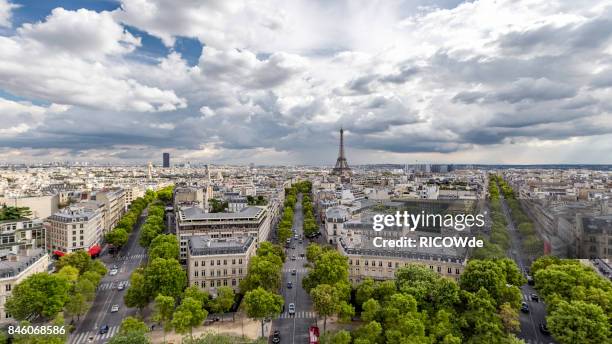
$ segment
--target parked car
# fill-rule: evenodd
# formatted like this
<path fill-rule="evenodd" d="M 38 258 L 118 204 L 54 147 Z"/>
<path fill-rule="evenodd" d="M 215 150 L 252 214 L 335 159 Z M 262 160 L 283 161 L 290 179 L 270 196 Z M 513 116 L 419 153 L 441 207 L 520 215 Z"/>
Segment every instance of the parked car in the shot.
<path fill-rule="evenodd" d="M 527 303 L 526 302 L 522 302 L 522 304 L 520 310 L 524 313 L 529 313 L 529 307 Z"/>
<path fill-rule="evenodd" d="M 294 315 L 295 313 L 295 305 L 294 303 L 290 303 L 288 307 L 288 312 L 290 315 Z"/>

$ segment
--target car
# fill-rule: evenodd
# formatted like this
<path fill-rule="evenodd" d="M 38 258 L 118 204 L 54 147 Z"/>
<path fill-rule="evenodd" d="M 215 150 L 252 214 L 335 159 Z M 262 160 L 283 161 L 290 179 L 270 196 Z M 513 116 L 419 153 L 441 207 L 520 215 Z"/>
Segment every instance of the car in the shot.
<path fill-rule="evenodd" d="M 113 265 L 112 268 L 112 269 L 117 270 L 118 268 L 118 266 L 117 265 Z"/>
<path fill-rule="evenodd" d="M 288 307 L 288 312 L 290 315 L 294 315 L 295 313 L 295 305 L 294 303 L 290 303 Z"/>
<path fill-rule="evenodd" d="M 527 303 L 526 302 L 522 302 L 520 310 L 524 313 L 529 313 L 529 307 Z"/>
<path fill-rule="evenodd" d="M 109 326 L 107 325 L 102 325 L 99 330 L 99 334 L 104 334 L 108 333 L 109 329 Z"/>
<path fill-rule="evenodd" d="M 299 239 L 299 243 L 302 244 L 303 243 L 303 239 Z"/>
<path fill-rule="evenodd" d="M 296 249 L 296 247 L 297 246 L 293 245 L 292 244 L 291 249 Z"/>
<path fill-rule="evenodd" d="M 294 255 L 292 255 L 291 260 L 296 260 L 296 256 Z"/>
<path fill-rule="evenodd" d="M 297 271 L 296 269 L 292 269 L 291 274 L 292 275 L 296 275 Z"/>
<path fill-rule="evenodd" d="M 304 253 L 300 253 L 300 257 L 304 257 Z"/>
<path fill-rule="evenodd" d="M 124 282 L 120 282 L 117 287 L 117 290 L 120 291 L 125 289 L 125 287 L 126 283 Z"/>
<path fill-rule="evenodd" d="M 533 278 L 531 277 L 533 276 L 527 275 L 527 277 L 528 285 L 532 285 L 531 286 L 535 285 L 535 282 Z"/>
<path fill-rule="evenodd" d="M 287 288 L 290 289 L 292 288 L 292 282 L 290 281 L 288 282 L 287 283 Z"/>
<path fill-rule="evenodd" d="M 272 337 L 272 342 L 273 344 L 277 344 L 281 342 L 280 336 L 280 332 L 279 330 L 275 330 Z"/>
<path fill-rule="evenodd" d="M 112 306 L 111 309 L 111 313 L 113 313 L 118 312 L 119 308 L 119 305 L 116 304 Z"/>
<path fill-rule="evenodd" d="M 118 272 L 118 270 L 116 269 L 111 269 L 109 273 L 112 277 L 113 276 L 117 274 Z"/>
<path fill-rule="evenodd" d="M 550 333 L 549 329 L 548 329 L 546 324 L 542 322 L 542 324 L 541 322 L 539 326 L 540 332 L 541 332 L 546 335 L 550 335 Z"/>
<path fill-rule="evenodd" d="M 530 296 L 532 301 L 537 302 L 539 302 L 539 296 L 537 294 L 533 293 Z"/>
<path fill-rule="evenodd" d="M 298 235 L 296 233 L 294 236 L 294 239 L 298 239 Z"/>

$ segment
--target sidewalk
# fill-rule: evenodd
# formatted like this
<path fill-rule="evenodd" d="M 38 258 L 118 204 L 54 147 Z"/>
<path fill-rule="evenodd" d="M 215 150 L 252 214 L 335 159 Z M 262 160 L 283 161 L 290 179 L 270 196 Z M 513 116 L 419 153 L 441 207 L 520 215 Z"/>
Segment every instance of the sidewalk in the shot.
<path fill-rule="evenodd" d="M 253 339 L 260 337 L 261 333 L 261 326 L 260 321 L 256 321 L 243 317 L 237 316 L 235 321 L 216 322 L 212 324 L 198 327 L 193 329 L 193 336 L 196 338 L 201 335 L 210 332 L 218 334 L 231 334 L 237 336 L 244 336 Z M 161 328 L 156 327 L 156 329 L 148 334 L 148 336 L 151 340 L 152 343 L 163 343 L 164 334 Z M 166 342 L 169 343 L 179 344 L 184 336 L 189 336 L 189 334 L 180 334 L 173 332 L 168 332 L 166 336 Z M 265 332 L 267 338 L 270 335 L 271 327 L 271 322 L 265 323 Z"/>

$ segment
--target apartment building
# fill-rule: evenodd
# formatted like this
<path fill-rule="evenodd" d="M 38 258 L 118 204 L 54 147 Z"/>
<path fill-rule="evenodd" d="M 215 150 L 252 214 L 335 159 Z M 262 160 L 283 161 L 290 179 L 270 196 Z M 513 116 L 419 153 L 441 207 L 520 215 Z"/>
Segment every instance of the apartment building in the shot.
<path fill-rule="evenodd" d="M 126 204 L 125 191 L 121 188 L 111 190 L 95 191 L 90 193 L 88 199 L 92 201 L 96 201 L 104 204 L 104 225 L 103 234 L 113 229 L 126 211 Z"/>
<path fill-rule="evenodd" d="M 181 260 L 185 263 L 188 253 L 188 239 L 193 236 L 206 235 L 213 239 L 225 239 L 247 235 L 255 237 L 256 243 L 266 240 L 269 234 L 270 228 L 270 224 L 266 206 L 248 206 L 238 212 L 232 213 L 208 213 L 199 207 L 192 207 L 182 208 L 178 210 L 176 224 L 176 231 L 181 246 L 180 251 Z"/>
<path fill-rule="evenodd" d="M 7 299 L 10 295 L 13 288 L 24 279 L 35 273 L 47 271 L 49 264 L 49 258 L 45 248 L 45 229 L 41 220 L 37 219 L 25 219 L 10 220 L 0 221 L 0 323 L 5 323 L 13 320 L 10 315 L 5 310 L 4 306 Z"/>
<path fill-rule="evenodd" d="M 104 220 L 103 207 L 95 208 L 91 208 L 79 204 L 67 207 L 54 214 L 47 219 L 48 226 L 47 233 L 47 248 L 51 251 L 60 251 L 66 253 L 73 252 L 79 250 L 87 250 L 93 246 L 99 244 L 104 232 Z"/>
<path fill-rule="evenodd" d="M 254 236 L 244 235 L 236 237 L 226 238 L 215 238 L 205 235 L 190 236 L 187 242 L 187 268 L 189 285 L 194 285 L 214 295 L 217 287 L 228 286 L 237 291 L 241 280 L 246 277 L 250 258 L 255 254 L 256 248 L 256 239 Z"/>
<path fill-rule="evenodd" d="M 457 280 L 464 270 L 467 262 L 467 251 L 454 248 L 385 248 L 375 247 L 372 242 L 373 237 L 354 235 L 339 238 L 337 247 L 340 252 L 348 257 L 349 269 L 349 279 L 351 283 L 358 284 L 368 277 L 377 280 L 387 280 L 394 279 L 396 270 L 401 267 L 411 264 L 417 264 L 427 267 L 442 276 Z"/>

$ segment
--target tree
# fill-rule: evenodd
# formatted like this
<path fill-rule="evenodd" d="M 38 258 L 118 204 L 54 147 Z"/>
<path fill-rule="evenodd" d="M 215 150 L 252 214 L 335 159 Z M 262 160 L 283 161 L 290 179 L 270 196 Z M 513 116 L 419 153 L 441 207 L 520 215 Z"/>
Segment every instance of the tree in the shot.
<path fill-rule="evenodd" d="M 63 267 L 58 271 L 58 275 L 66 278 L 66 280 L 72 283 L 76 282 L 79 276 L 79 270 L 76 268 L 68 265 Z"/>
<path fill-rule="evenodd" d="M 171 203 L 173 198 L 173 192 L 174 186 L 172 185 L 163 188 L 157 191 L 156 194 L 157 198 L 163 202 L 167 204 Z"/>
<path fill-rule="evenodd" d="M 70 283 L 65 277 L 44 272 L 33 274 L 15 286 L 5 305 L 6 312 L 11 313 L 16 320 L 23 320 L 36 315 L 51 318 L 61 311 L 69 297 L 68 292 L 70 288 Z"/>
<path fill-rule="evenodd" d="M 309 271 L 308 275 L 304 278 L 302 283 L 305 289 L 309 291 L 316 286 L 320 284 L 325 284 L 334 285 L 340 282 L 344 282 L 348 283 L 348 258 L 335 250 L 324 250 L 315 261 L 314 268 Z"/>
<path fill-rule="evenodd" d="M 373 321 L 379 319 L 380 313 L 382 309 L 379 303 L 379 302 L 374 299 L 370 299 L 368 300 L 362 304 L 362 311 L 361 316 L 364 321 Z"/>
<path fill-rule="evenodd" d="M 149 247 L 150 244 L 152 240 L 156 238 L 160 233 L 161 235 L 162 230 L 160 226 L 150 223 L 147 223 L 143 224 L 140 231 L 139 244 L 143 247 Z"/>
<path fill-rule="evenodd" d="M 505 303 L 501 305 L 499 311 L 499 315 L 502 321 L 504 328 L 507 333 L 517 333 L 520 329 L 520 324 L 518 311 L 514 308 L 509 303 Z"/>
<path fill-rule="evenodd" d="M 203 306 L 205 308 L 209 305 L 210 301 L 210 297 L 208 293 L 204 291 L 203 291 L 198 287 L 194 285 L 193 285 L 186 288 L 183 295 L 183 298 L 191 297 L 192 298 L 199 301 Z"/>
<path fill-rule="evenodd" d="M 279 290 L 281 283 L 281 276 L 282 262 L 279 257 L 272 258 L 269 256 L 259 257 L 261 256 L 254 256 L 249 262 L 247 277 L 240 283 L 240 288 L 243 293 L 260 287 L 270 291 Z"/>
<path fill-rule="evenodd" d="M 119 334 L 112 337 L 108 344 L 149 344 L 151 340 L 149 340 L 144 333 L 136 332 L 131 332 L 127 334 Z"/>
<path fill-rule="evenodd" d="M 59 271 L 65 266 L 69 265 L 78 269 L 80 274 L 84 273 L 86 271 L 90 270 L 92 263 L 92 259 L 86 251 L 80 250 L 75 252 L 71 253 L 65 255 L 60 258 L 56 265 L 56 270 Z M 103 272 L 105 273 L 101 275 L 103 275 L 107 272 Z"/>
<path fill-rule="evenodd" d="M 372 344 L 379 343 L 382 335 L 382 328 L 381 324 L 375 321 L 372 321 L 364 325 L 357 329 L 354 344 Z"/>
<path fill-rule="evenodd" d="M 109 232 L 105 235 L 105 241 L 111 245 L 115 247 L 121 247 L 127 243 L 128 241 L 129 236 L 127 232 L 124 228 L 118 227 L 120 228 L 116 228 Z"/>
<path fill-rule="evenodd" d="M 181 304 L 174 313 L 172 323 L 177 332 L 181 333 L 185 333 L 189 330 L 191 339 L 193 339 L 193 335 L 192 331 L 194 326 L 198 326 L 206 319 L 208 312 L 202 308 L 202 303 L 192 298 L 186 297 L 188 298 L 183 299 Z"/>
<path fill-rule="evenodd" d="M 93 301 L 95 297 L 96 286 L 92 283 L 89 279 L 81 277 L 76 282 L 73 287 L 73 291 L 74 293 L 78 293 L 83 295 L 86 301 Z"/>
<path fill-rule="evenodd" d="M 23 334 L 15 334 L 11 343 L 16 344 L 62 344 L 67 342 L 68 337 L 68 333 L 62 334 Z M 65 322 L 64 318 L 61 313 L 58 313 L 49 325 L 56 326 L 63 326 Z M 21 321 L 19 325 L 23 327 L 31 326 L 31 323 L 28 321 Z"/>
<path fill-rule="evenodd" d="M 96 272 L 94 271 L 86 271 L 81 275 L 81 279 L 88 280 L 94 287 L 98 285 L 100 283 L 102 276 Z"/>
<path fill-rule="evenodd" d="M 170 234 L 164 235 L 162 234 L 155 237 L 151 242 L 148 253 L 151 260 L 156 258 L 173 259 L 179 259 L 179 243 L 177 238 L 174 234 Z"/>
<path fill-rule="evenodd" d="M 548 327 L 554 337 L 562 343 L 578 343 L 585 344 L 606 343 L 611 336 L 608 318 L 599 306 L 581 301 L 570 301 L 572 302 L 561 301 L 556 307 L 554 311 L 548 316 Z"/>
<path fill-rule="evenodd" d="M 339 310 L 340 300 L 339 296 L 334 287 L 327 284 L 320 284 L 314 288 L 310 291 L 310 295 L 312 299 L 314 308 L 318 315 L 324 317 L 324 324 L 323 331 L 326 332 L 326 323 L 327 317 L 337 313 Z"/>
<path fill-rule="evenodd" d="M 162 324 L 164 333 L 164 344 L 166 341 L 166 336 L 167 332 L 171 330 L 171 324 L 173 312 L 174 312 L 175 302 L 174 298 L 160 294 L 155 298 L 154 314 L 153 319 L 158 322 Z"/>
<path fill-rule="evenodd" d="M 145 269 L 145 284 L 148 290 L 147 295 L 156 295 L 160 293 L 164 295 L 171 296 L 177 299 L 180 297 L 187 284 L 187 277 L 185 272 L 177 260 L 172 259 L 154 258 Z"/>
<path fill-rule="evenodd" d="M 209 199 L 209 203 L 211 208 L 210 212 L 213 213 L 217 213 L 224 212 L 228 207 L 229 203 L 226 201 L 222 201 L 212 198 L 214 199 Z"/>
<path fill-rule="evenodd" d="M 7 206 L 5 203 L 0 210 L 0 221 L 7 220 L 15 220 L 23 218 L 29 218 L 32 214 L 32 213 L 29 207 L 19 207 Z"/>
<path fill-rule="evenodd" d="M 128 316 L 122 320 L 119 331 L 119 335 L 127 335 L 131 333 L 140 333 L 144 334 L 144 333 L 148 332 L 148 328 L 146 324 L 142 321 L 134 317 Z"/>
<path fill-rule="evenodd" d="M 261 320 L 262 338 L 264 335 L 264 319 L 268 317 L 272 318 L 278 316 L 281 312 L 284 301 L 281 296 L 268 291 L 261 287 L 259 287 L 246 293 L 244 297 L 243 302 L 247 315 L 251 318 Z"/>
<path fill-rule="evenodd" d="M 78 293 L 73 293 L 67 301 L 65 305 L 65 309 L 67 314 L 72 316 L 76 315 L 78 320 L 80 319 L 80 315 L 84 315 L 90 307 L 90 303 L 89 303 L 86 298 L 83 294 L 76 292 Z"/>
<path fill-rule="evenodd" d="M 235 296 L 234 291 L 231 287 L 223 286 L 217 289 L 217 297 L 213 301 L 213 308 L 215 313 L 225 313 L 229 311 L 234 303 Z"/>
<path fill-rule="evenodd" d="M 130 285 L 124 297 L 124 301 L 127 307 L 137 307 L 142 313 L 142 309 L 148 304 L 150 299 L 146 284 L 145 278 L 142 269 L 140 269 L 133 272 L 130 279 Z"/>
<path fill-rule="evenodd" d="M 333 332 L 328 332 L 321 335 L 319 339 L 321 344 L 350 344 L 351 342 L 351 337 L 350 332 L 349 332 L 345 330 L 339 330 L 341 331 Z"/>

